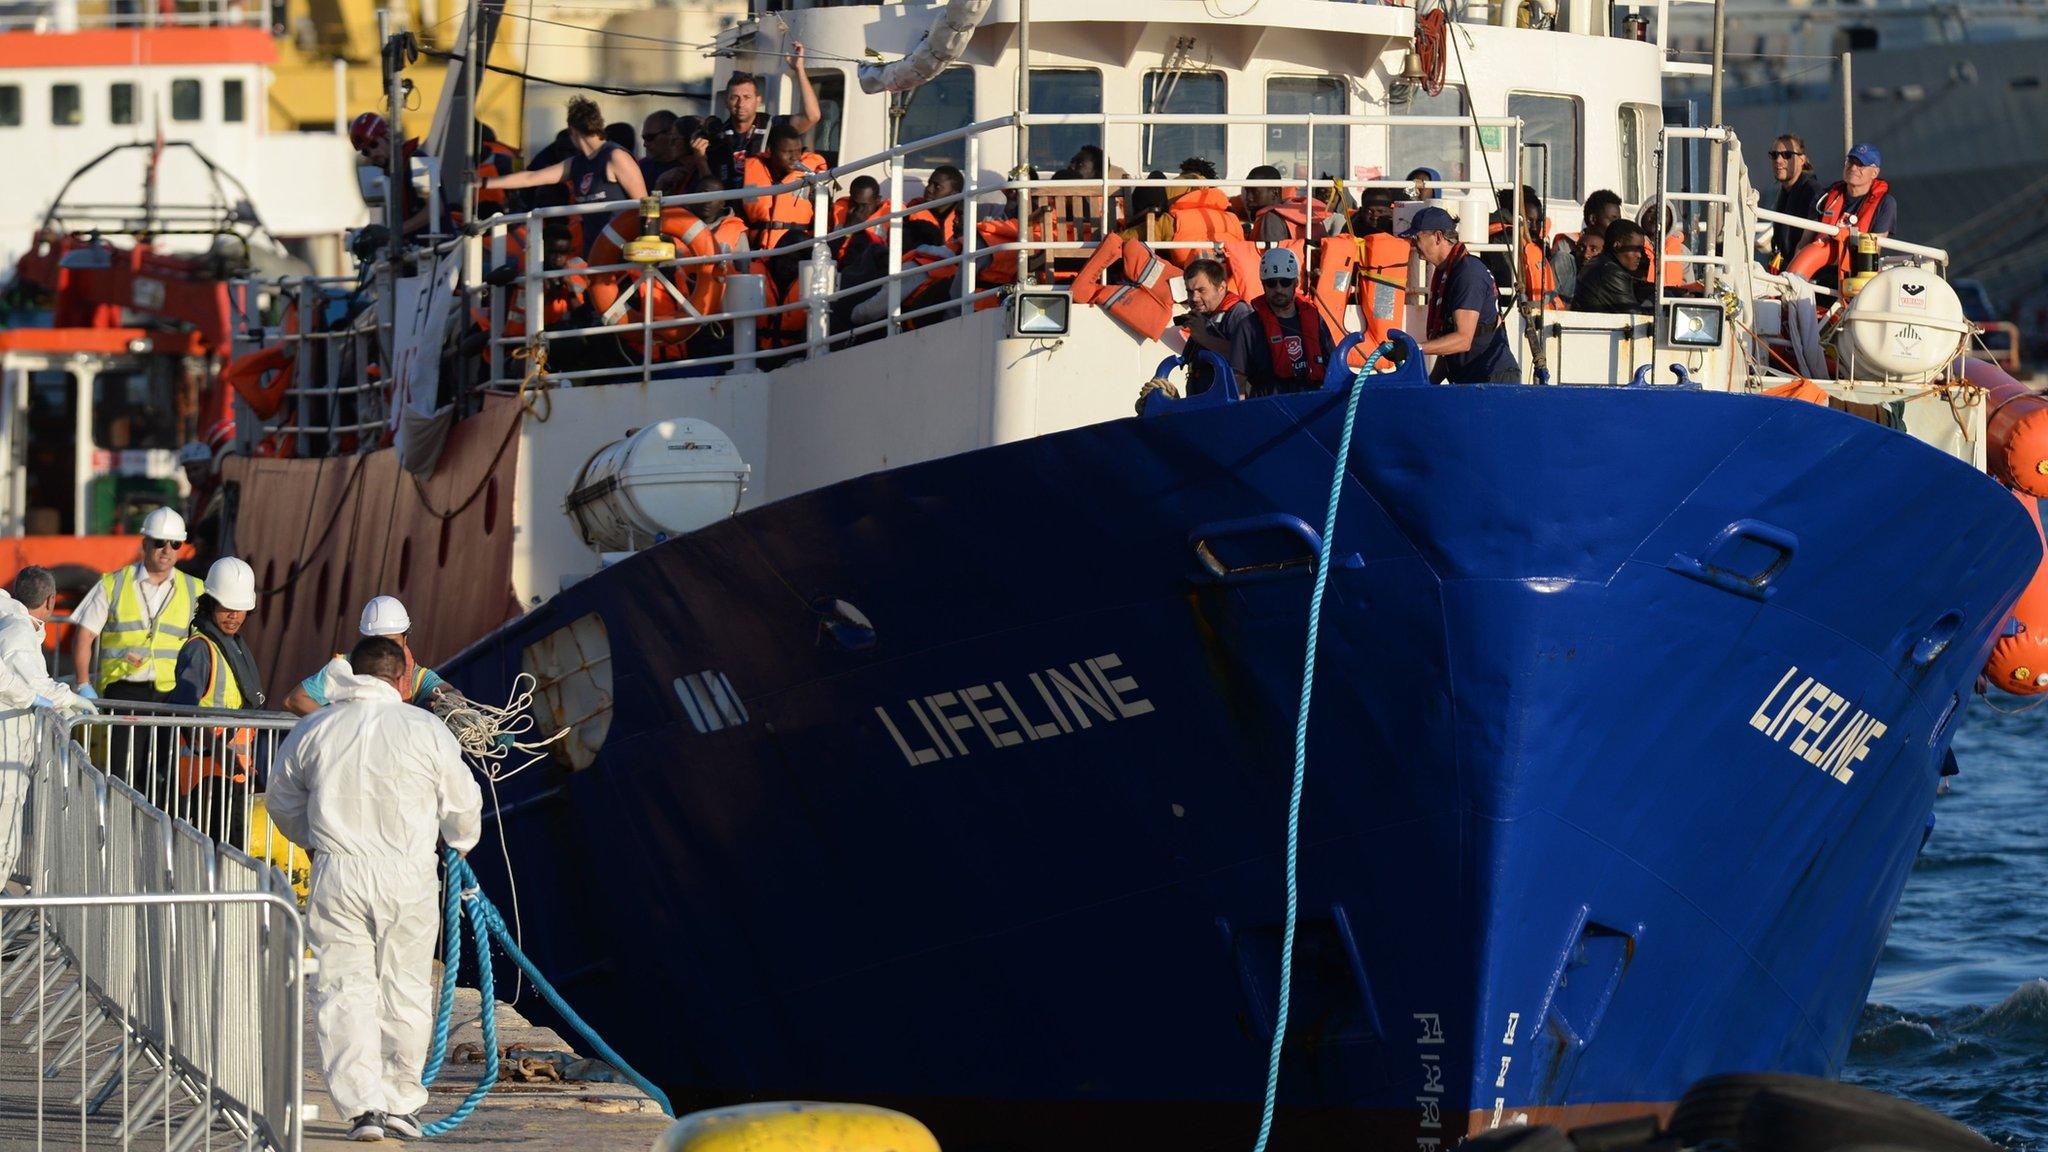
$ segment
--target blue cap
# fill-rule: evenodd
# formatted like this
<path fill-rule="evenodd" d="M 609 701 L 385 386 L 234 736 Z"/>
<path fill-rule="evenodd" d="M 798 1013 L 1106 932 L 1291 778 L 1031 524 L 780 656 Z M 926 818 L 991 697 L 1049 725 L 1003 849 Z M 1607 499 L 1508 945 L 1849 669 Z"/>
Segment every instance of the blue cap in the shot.
<path fill-rule="evenodd" d="M 1455 232 L 1457 227 L 1456 221 L 1445 209 L 1434 206 L 1423 207 L 1416 213 L 1407 229 L 1399 234 L 1402 239 L 1413 239 L 1419 232 L 1428 231 Z"/>
<path fill-rule="evenodd" d="M 1850 149 L 1847 155 L 1849 160 L 1857 164 L 1865 166 L 1881 166 L 1881 157 L 1879 151 L 1874 145 L 1867 143 L 1859 143 Z"/>

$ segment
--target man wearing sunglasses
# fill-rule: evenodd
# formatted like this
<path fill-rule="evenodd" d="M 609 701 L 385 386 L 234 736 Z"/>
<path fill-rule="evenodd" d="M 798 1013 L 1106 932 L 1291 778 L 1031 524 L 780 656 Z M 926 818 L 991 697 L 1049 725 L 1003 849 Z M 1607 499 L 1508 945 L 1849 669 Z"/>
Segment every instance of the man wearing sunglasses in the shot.
<path fill-rule="evenodd" d="M 176 683 L 176 664 L 180 649 L 192 633 L 194 613 L 203 588 L 199 580 L 175 569 L 175 562 L 186 539 L 186 525 L 177 511 L 161 506 L 143 518 L 140 560 L 101 577 L 73 612 L 72 656 L 81 684 L 81 694 L 119 700 L 166 702 Z M 97 661 L 93 659 L 95 642 L 99 648 Z"/>
<path fill-rule="evenodd" d="M 1259 266 L 1263 295 L 1251 304 L 1250 315 L 1236 324 L 1232 332 L 1231 367 L 1245 382 L 1249 398 L 1320 388 L 1334 343 L 1314 301 L 1299 293 L 1300 265 L 1291 249 L 1273 248 L 1264 252 Z"/>
<path fill-rule="evenodd" d="M 1803 139 L 1796 135 L 1778 136 L 1769 154 L 1773 175 L 1779 186 L 1772 209 L 1778 213 L 1818 220 L 1819 191 L 1811 162 L 1805 152 Z M 1817 235 L 1792 225 L 1773 224 L 1769 241 L 1772 249 L 1764 254 L 1766 266 L 1774 271 L 1781 269 L 1802 246 Z"/>

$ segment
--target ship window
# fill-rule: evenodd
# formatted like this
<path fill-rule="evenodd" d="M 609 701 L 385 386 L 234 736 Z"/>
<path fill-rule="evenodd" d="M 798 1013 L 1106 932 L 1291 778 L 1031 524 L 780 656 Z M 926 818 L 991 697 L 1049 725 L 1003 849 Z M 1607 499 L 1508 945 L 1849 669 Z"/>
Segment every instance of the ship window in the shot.
<path fill-rule="evenodd" d="M 19 126 L 22 121 L 22 113 L 21 90 L 18 85 L 0 85 L 0 127 L 8 127 Z"/>
<path fill-rule="evenodd" d="M 244 81 L 240 79 L 224 79 L 222 83 L 222 118 L 225 123 L 241 123 L 245 117 L 244 96 L 245 90 Z"/>
<path fill-rule="evenodd" d="M 823 157 L 829 166 L 836 166 L 839 161 L 842 132 L 846 81 L 844 73 L 837 70 L 817 69 L 810 72 L 813 89 L 816 94 L 820 112 L 819 120 L 805 136 L 805 147 Z"/>
<path fill-rule="evenodd" d="M 77 126 L 83 122 L 82 98 L 80 86 L 73 83 L 53 85 L 51 91 L 51 124 L 58 126 Z"/>
<path fill-rule="evenodd" d="M 913 144 L 929 137 L 960 129 L 973 122 L 974 88 L 973 70 L 967 66 L 946 69 L 931 82 L 899 97 L 904 103 L 897 139 L 899 144 Z M 967 148 L 963 137 L 911 150 L 903 157 L 903 165 L 908 168 L 930 168 L 942 165 L 963 166 Z"/>
<path fill-rule="evenodd" d="M 46 369 L 28 374 L 25 468 L 26 492 L 24 528 L 28 535 L 71 535 L 76 529 L 73 482 L 77 451 L 76 423 L 77 383 L 75 376 L 60 369 Z"/>
<path fill-rule="evenodd" d="M 187 122 L 199 120 L 202 116 L 203 104 L 201 82 L 196 79 L 176 79 L 171 82 L 171 112 L 173 120 Z"/>
<path fill-rule="evenodd" d="M 1656 132 L 1661 118 L 1661 110 L 1658 106 L 1645 104 L 1623 104 L 1620 110 L 1619 127 L 1619 146 L 1621 186 L 1619 192 L 1624 202 L 1634 204 L 1654 198 L 1656 176 L 1653 164 Z"/>
<path fill-rule="evenodd" d="M 1277 167 L 1285 178 L 1326 180 L 1344 176 L 1348 165 L 1348 128 L 1341 124 L 1318 125 L 1314 134 L 1312 158 L 1309 153 L 1310 133 L 1306 125 L 1271 125 L 1266 129 L 1265 163 Z M 1345 81 L 1335 77 L 1286 77 L 1270 79 L 1267 87 L 1266 110 L 1269 115 L 1303 116 L 1342 116 L 1348 111 Z"/>
<path fill-rule="evenodd" d="M 174 451 L 180 446 L 172 381 L 168 375 L 143 371 L 107 370 L 94 375 L 92 420 L 94 446 L 112 450 L 163 449 Z"/>
<path fill-rule="evenodd" d="M 136 123 L 135 84 L 126 82 L 117 82 L 109 86 L 110 123 L 117 125 L 131 125 Z"/>
<path fill-rule="evenodd" d="M 718 671 L 708 670 L 674 679 L 673 687 L 693 727 L 701 734 L 746 724 L 749 716 L 725 673 Z"/>
<path fill-rule="evenodd" d="M 1032 68 L 1030 75 L 1029 105 L 1032 113 L 1096 115 L 1103 111 L 1102 77 L 1100 70 L 1084 68 Z M 1083 146 L 1102 145 L 1102 128 L 1094 124 L 1032 126 L 1029 161 L 1044 177 L 1068 166 L 1069 161 Z"/>
<path fill-rule="evenodd" d="M 1144 87 L 1144 109 L 1150 114 L 1222 116 L 1226 110 L 1226 82 L 1223 74 L 1211 72 L 1162 72 L 1147 72 Z M 1225 125 L 1219 123 L 1146 126 L 1142 165 L 1149 170 L 1176 171 L 1184 159 L 1198 157 L 1212 161 L 1220 172 L 1227 170 Z"/>
<path fill-rule="evenodd" d="M 1433 168 L 1442 180 L 1461 181 L 1469 178 L 1469 155 L 1465 128 L 1451 125 L 1415 125 L 1389 128 L 1389 179 L 1405 179 L 1407 173 L 1418 168 Z M 1446 87 L 1433 97 L 1415 85 L 1407 102 L 1395 105 L 1398 116 L 1463 118 L 1466 114 L 1463 91 L 1455 87 Z"/>
<path fill-rule="evenodd" d="M 1526 144 L 1540 143 L 1548 146 L 1550 176 L 1545 198 L 1555 200 L 1579 200 L 1580 104 L 1577 97 L 1516 93 L 1509 96 L 1507 115 L 1523 120 L 1521 143 Z"/>

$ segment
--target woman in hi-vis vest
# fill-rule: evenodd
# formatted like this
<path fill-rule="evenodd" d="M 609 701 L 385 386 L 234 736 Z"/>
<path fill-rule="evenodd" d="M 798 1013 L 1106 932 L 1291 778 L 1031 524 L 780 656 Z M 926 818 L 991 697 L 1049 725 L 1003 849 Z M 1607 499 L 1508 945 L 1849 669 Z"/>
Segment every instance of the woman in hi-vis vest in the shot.
<path fill-rule="evenodd" d="M 240 558 L 224 557 L 210 567 L 195 615 L 193 634 L 179 651 L 170 703 L 224 711 L 259 711 L 264 703 L 260 673 L 242 634 L 256 602 L 254 570 Z M 250 797 L 257 783 L 253 755 L 254 733 L 251 729 L 224 726 L 204 729 L 190 737 L 180 752 L 174 792 L 165 808 L 221 841 L 244 847 L 248 840 L 246 822 Z"/>

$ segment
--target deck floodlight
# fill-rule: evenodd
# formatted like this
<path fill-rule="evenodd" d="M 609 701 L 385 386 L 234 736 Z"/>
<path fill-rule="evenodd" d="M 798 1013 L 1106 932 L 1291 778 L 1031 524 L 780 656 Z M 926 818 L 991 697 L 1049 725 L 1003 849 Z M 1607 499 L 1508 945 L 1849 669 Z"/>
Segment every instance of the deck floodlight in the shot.
<path fill-rule="evenodd" d="M 1723 344 L 1725 313 L 1720 302 L 1711 300 L 1667 301 L 1665 321 L 1665 342 L 1667 346 L 1679 348 L 1716 348 Z"/>
<path fill-rule="evenodd" d="M 1065 291 L 1054 292 L 1022 292 L 1016 295 L 1012 311 L 1012 336 L 1022 338 L 1061 337 L 1068 332 L 1071 297 Z"/>

